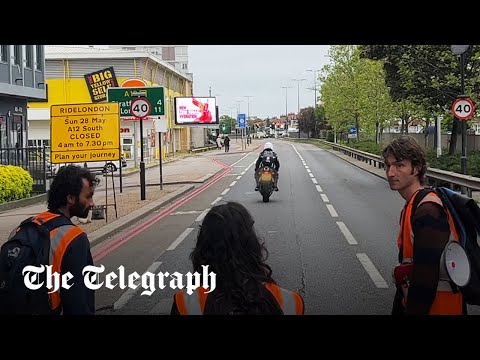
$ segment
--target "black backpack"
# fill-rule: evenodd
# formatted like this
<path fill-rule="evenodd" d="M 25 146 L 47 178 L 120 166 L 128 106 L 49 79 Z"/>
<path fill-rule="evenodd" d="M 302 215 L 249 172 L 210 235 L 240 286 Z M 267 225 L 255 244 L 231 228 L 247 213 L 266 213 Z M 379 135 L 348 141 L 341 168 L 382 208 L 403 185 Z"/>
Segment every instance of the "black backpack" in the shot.
<path fill-rule="evenodd" d="M 263 166 L 267 166 L 272 168 L 274 165 L 276 160 L 276 156 L 275 152 L 272 151 L 274 150 L 264 150 L 262 154 L 262 162 Z"/>
<path fill-rule="evenodd" d="M 450 212 L 453 218 L 459 238 L 460 245 L 464 248 L 470 263 L 470 279 L 467 285 L 459 288 L 466 303 L 472 305 L 480 305 L 480 208 L 477 203 L 471 198 L 445 187 L 428 187 L 419 191 L 414 200 L 412 210 L 412 217 L 420 201 L 429 193 L 433 191 L 437 194 L 442 201 L 444 205 Z M 452 283 L 453 290 L 456 291 L 457 287 Z"/>
<path fill-rule="evenodd" d="M 60 226 L 70 224 L 69 220 L 63 216 L 59 216 L 41 224 L 33 221 L 33 217 L 24 220 L 12 233 L 7 241 L 1 246 L 0 253 L 0 315 L 32 315 L 53 314 L 59 312 L 51 310 L 48 291 L 45 285 L 46 277 L 44 272 L 38 276 L 38 283 L 43 282 L 44 286 L 37 290 L 31 290 L 26 287 L 24 283 L 24 276 L 22 272 L 25 266 L 32 265 L 36 266 L 45 265 L 49 265 L 50 239 L 50 231 Z"/>

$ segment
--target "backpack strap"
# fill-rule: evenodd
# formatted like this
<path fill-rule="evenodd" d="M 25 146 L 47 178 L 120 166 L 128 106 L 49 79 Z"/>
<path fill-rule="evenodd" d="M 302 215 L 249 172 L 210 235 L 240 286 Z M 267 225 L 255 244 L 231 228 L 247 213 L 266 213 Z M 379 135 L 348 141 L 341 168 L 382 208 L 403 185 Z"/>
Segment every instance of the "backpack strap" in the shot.
<path fill-rule="evenodd" d="M 412 220 L 413 218 L 416 210 L 419 204 L 429 193 L 433 192 L 438 195 L 443 204 L 444 208 L 445 208 L 444 200 L 442 195 L 437 193 L 437 191 L 432 187 L 427 187 L 423 189 L 422 189 L 417 193 L 413 203 L 412 205 L 411 218 Z M 449 279 L 448 281 L 451 287 L 453 293 L 457 293 L 459 290 L 458 286 Z"/>
<path fill-rule="evenodd" d="M 413 218 L 416 210 L 419 204 L 429 193 L 434 192 L 435 192 L 434 188 L 430 187 L 426 187 L 418 191 L 416 195 L 413 196 L 415 196 L 414 200 L 412 204 L 411 219 Z"/>
<path fill-rule="evenodd" d="M 35 226 L 39 232 L 41 236 L 42 240 L 42 244 L 41 253 L 43 256 L 47 256 L 47 260 L 50 252 L 50 232 L 56 228 L 62 226 L 67 225 L 71 225 L 71 221 L 67 217 L 62 215 L 58 215 L 51 218 L 44 222 L 42 218 L 34 216 L 26 219 L 21 222 L 17 228 L 17 229 L 24 226 Z"/>

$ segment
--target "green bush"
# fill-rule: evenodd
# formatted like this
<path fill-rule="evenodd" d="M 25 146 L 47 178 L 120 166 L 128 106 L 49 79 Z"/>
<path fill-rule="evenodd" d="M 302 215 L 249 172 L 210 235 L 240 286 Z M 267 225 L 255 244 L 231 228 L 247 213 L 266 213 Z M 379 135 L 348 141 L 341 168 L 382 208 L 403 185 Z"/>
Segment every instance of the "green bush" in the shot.
<path fill-rule="evenodd" d="M 358 150 L 377 155 L 381 155 L 384 146 L 381 144 L 374 143 L 376 142 L 372 140 L 358 141 L 352 141 L 352 140 L 348 143 L 344 145 L 354 148 Z"/>
<path fill-rule="evenodd" d="M 33 180 L 30 174 L 25 170 L 23 168 L 11 165 L 0 165 L 0 204 L 6 202 L 23 199 L 30 196 L 33 186 Z"/>

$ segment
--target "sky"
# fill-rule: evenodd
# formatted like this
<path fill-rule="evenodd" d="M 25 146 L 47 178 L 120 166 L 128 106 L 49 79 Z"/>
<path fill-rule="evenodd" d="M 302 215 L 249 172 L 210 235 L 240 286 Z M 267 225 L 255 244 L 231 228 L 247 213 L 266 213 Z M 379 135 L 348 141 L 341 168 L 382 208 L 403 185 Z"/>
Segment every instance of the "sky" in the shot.
<path fill-rule="evenodd" d="M 309 70 L 319 70 L 330 61 L 328 55 L 329 45 L 188 45 L 188 60 L 189 72 L 193 74 L 193 96 L 215 96 L 219 110 L 220 116 L 225 115 L 236 117 L 237 111 L 251 117 L 268 118 L 284 115 L 286 111 L 295 113 L 300 109 L 314 105 L 315 99 L 314 85 L 315 73 Z M 317 97 L 319 94 L 320 83 L 317 79 Z M 108 45 L 94 45 L 99 48 L 108 48 Z M 303 81 L 293 81 L 297 79 Z M 290 87 L 286 89 L 281 87 Z"/>
<path fill-rule="evenodd" d="M 193 73 L 193 95 L 198 96 L 210 96 L 216 96 L 219 108 L 220 116 L 227 115 L 236 117 L 237 110 L 248 115 L 263 118 L 285 115 L 286 108 L 289 113 L 313 105 L 315 100 L 314 90 L 306 89 L 314 87 L 314 73 L 306 70 L 320 70 L 325 65 L 329 63 L 328 51 L 329 45 L 191 45 L 188 49 L 189 72 Z M 320 84 L 317 80 L 317 97 Z M 302 81 L 293 81 L 293 79 L 306 79 Z M 283 86 L 292 87 L 287 89 Z"/>

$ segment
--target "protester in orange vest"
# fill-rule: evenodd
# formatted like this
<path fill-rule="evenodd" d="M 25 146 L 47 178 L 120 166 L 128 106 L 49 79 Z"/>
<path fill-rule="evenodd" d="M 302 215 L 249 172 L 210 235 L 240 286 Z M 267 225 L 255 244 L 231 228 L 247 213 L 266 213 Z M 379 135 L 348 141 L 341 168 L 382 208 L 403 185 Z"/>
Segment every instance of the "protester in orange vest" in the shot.
<path fill-rule="evenodd" d="M 85 232 L 70 221 L 71 217 L 76 216 L 80 218 L 86 218 L 90 209 L 94 206 L 93 195 L 97 181 L 94 175 L 87 168 L 71 165 L 61 167 L 53 180 L 48 193 L 48 211 L 38 214 L 35 219 L 45 224 L 56 221 L 63 222 L 62 226 L 57 227 L 50 231 L 50 265 L 52 265 L 52 272 L 56 272 L 62 275 L 69 272 L 73 275 L 73 285 L 68 289 L 63 288 L 50 294 L 50 303 L 53 313 L 67 315 L 93 315 L 95 311 L 95 304 L 94 291 L 85 286 L 82 270 L 88 265 L 93 265 L 89 241 Z"/>
<path fill-rule="evenodd" d="M 399 252 L 399 264 L 394 268 L 393 277 L 397 288 L 391 315 L 461 315 L 467 312 L 460 292 L 452 290 L 445 268 L 441 262 L 441 258 L 444 248 L 450 239 L 458 240 L 458 236 L 449 213 L 444 206 L 440 198 L 433 192 L 427 194 L 418 204 L 415 211 L 412 207 L 416 196 L 423 187 L 425 174 L 427 169 L 425 152 L 412 136 L 401 136 L 393 141 L 383 149 L 383 155 L 387 178 L 391 189 L 398 191 L 406 202 L 400 216 L 400 228 L 397 241 Z"/>
<path fill-rule="evenodd" d="M 209 270 L 216 274 L 216 287 L 210 293 L 208 288 L 199 287 L 190 295 L 184 290 L 178 291 L 174 296 L 174 303 L 171 311 L 171 315 L 250 315 L 267 314 L 304 315 L 304 301 L 299 293 L 281 288 L 275 282 L 272 277 L 272 270 L 265 262 L 268 255 L 267 250 L 256 234 L 254 227 L 254 221 L 247 209 L 241 204 L 234 202 L 227 203 L 215 206 L 207 213 L 201 226 L 197 239 L 196 246 L 191 255 L 194 271 L 202 275 L 202 265 L 209 265 Z"/>

